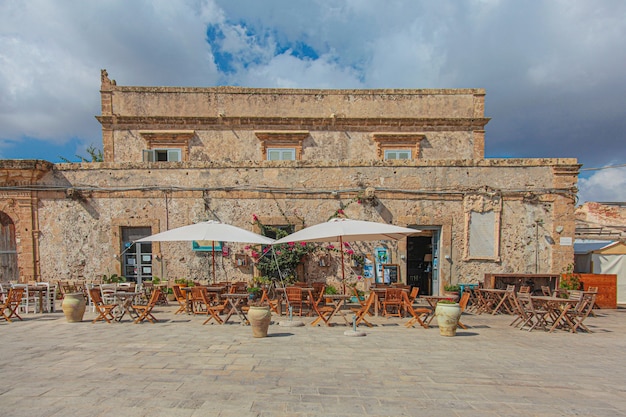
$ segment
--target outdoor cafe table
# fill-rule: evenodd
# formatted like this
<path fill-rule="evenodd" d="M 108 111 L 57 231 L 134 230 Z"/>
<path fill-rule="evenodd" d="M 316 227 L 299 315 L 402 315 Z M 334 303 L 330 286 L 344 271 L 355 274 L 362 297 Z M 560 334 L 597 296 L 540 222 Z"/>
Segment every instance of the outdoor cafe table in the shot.
<path fill-rule="evenodd" d="M 331 304 L 334 308 L 325 319 L 321 315 L 314 320 L 310 325 L 314 326 L 321 321 L 325 321 L 327 325 L 329 326 L 333 325 L 330 322 L 333 317 L 338 313 L 341 315 L 347 325 L 351 325 L 351 324 L 343 312 L 342 309 L 345 304 L 346 300 L 350 299 L 352 295 L 346 294 L 328 294 L 324 295 L 324 299 Z"/>
<path fill-rule="evenodd" d="M 191 294 L 193 287 L 187 287 L 179 287 L 185 293 L 186 305 L 186 310 L 188 314 L 194 314 L 193 308 L 193 304 Z M 226 286 L 205 286 L 207 292 L 219 296 L 226 288 Z"/>
<path fill-rule="evenodd" d="M 43 313 L 43 307 L 44 293 L 47 297 L 48 295 L 48 290 L 47 288 L 43 286 L 39 286 L 29 285 L 28 288 L 28 292 L 36 292 L 38 293 L 39 313 Z"/>
<path fill-rule="evenodd" d="M 142 293 L 137 292 L 123 291 L 117 291 L 113 294 L 115 301 L 118 305 L 115 310 L 115 320 L 120 322 L 127 312 L 132 319 L 138 317 L 137 313 L 132 307 L 133 300 Z"/>
<path fill-rule="evenodd" d="M 231 307 L 229 311 L 222 324 L 226 324 L 232 315 L 236 314 L 240 317 L 242 325 L 250 325 L 249 321 L 242 308 L 245 300 L 249 299 L 249 294 L 245 293 L 227 293 L 220 296 L 227 299 Z"/>
<path fill-rule="evenodd" d="M 387 288 L 395 288 L 393 287 L 371 287 L 369 292 L 374 292 L 376 296 L 374 303 L 374 313 L 377 318 L 379 316 L 379 312 L 382 307 L 382 303 L 385 298 Z M 406 288 L 401 288 L 402 291 L 408 294 L 410 291 Z"/>
<path fill-rule="evenodd" d="M 580 301 L 577 299 L 572 299 L 549 296 L 531 296 L 532 300 L 535 302 L 539 302 L 545 308 L 548 313 L 548 317 L 552 318 L 553 322 L 549 332 L 553 332 L 556 328 L 572 328 L 572 332 L 576 333 L 571 320 L 568 316 L 568 314 L 576 305 Z"/>
<path fill-rule="evenodd" d="M 495 307 L 493 308 L 492 315 L 499 313 L 502 308 L 506 309 L 509 314 L 513 312 L 510 306 L 510 302 L 509 297 L 512 293 L 504 289 L 487 289 L 483 288 L 477 290 L 480 291 L 487 297 L 494 300 Z"/>

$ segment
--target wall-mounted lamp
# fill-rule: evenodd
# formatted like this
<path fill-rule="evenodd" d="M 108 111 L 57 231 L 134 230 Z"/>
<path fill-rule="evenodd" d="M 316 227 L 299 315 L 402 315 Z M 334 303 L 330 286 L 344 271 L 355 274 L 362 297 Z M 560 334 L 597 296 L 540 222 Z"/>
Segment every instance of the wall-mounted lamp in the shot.
<path fill-rule="evenodd" d="M 564 227 L 560 225 L 555 228 L 556 232 L 560 234 L 561 233 L 563 232 L 564 228 Z"/>

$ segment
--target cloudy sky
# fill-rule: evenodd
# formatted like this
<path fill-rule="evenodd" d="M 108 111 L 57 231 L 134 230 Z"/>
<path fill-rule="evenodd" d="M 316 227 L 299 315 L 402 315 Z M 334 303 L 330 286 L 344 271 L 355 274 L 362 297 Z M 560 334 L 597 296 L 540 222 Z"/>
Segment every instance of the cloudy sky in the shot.
<path fill-rule="evenodd" d="M 0 0 L 0 158 L 43 159 L 60 163 L 62 157 L 74 160 L 90 145 L 101 147 L 101 129 L 94 116 L 100 113 L 100 69 L 106 68 L 119 85 L 172 86 L 238 85 L 252 87 L 342 88 L 486 88 L 486 116 L 492 118 L 486 129 L 486 157 L 576 157 L 582 165 L 579 201 L 626 201 L 626 2 L 622 0 L 436 0 L 118 0 L 96 1 L 72 0 Z"/>

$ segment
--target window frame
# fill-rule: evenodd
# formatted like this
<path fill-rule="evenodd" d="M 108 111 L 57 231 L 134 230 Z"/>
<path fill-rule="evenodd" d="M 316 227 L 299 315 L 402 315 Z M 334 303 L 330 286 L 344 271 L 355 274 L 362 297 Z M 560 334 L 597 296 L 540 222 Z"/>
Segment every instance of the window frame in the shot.
<path fill-rule="evenodd" d="M 413 154 L 411 149 L 395 148 L 390 148 L 388 149 L 384 149 L 384 151 L 383 156 L 384 160 L 413 160 Z M 390 159 L 389 154 L 394 153 L 398 154 L 403 153 L 408 153 L 408 158 L 402 158 L 394 157 L 396 158 L 391 158 Z"/>

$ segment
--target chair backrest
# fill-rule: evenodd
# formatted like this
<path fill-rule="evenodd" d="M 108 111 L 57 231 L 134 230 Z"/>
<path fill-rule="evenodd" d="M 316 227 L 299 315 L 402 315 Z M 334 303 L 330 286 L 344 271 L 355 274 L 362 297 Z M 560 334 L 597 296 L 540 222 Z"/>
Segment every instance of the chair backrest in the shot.
<path fill-rule="evenodd" d="M 287 287 L 285 288 L 285 292 L 288 301 L 301 301 L 302 299 L 302 291 L 300 287 Z"/>
<path fill-rule="evenodd" d="M 520 286 L 519 292 L 522 293 L 530 293 L 530 286 Z"/>
<path fill-rule="evenodd" d="M 186 302 L 186 297 L 183 293 L 181 289 L 180 285 L 176 284 L 172 286 L 172 287 L 175 298 L 179 301 L 181 301 L 182 300 Z"/>
<path fill-rule="evenodd" d="M 10 308 L 12 309 L 16 307 L 16 306 L 20 304 L 24 295 L 24 289 L 20 287 L 16 287 L 18 288 L 10 288 L 8 294 L 7 293 L 6 304 L 12 307 Z"/>
<path fill-rule="evenodd" d="M 387 288 L 385 292 L 385 303 L 389 304 L 390 303 L 400 303 L 402 302 L 402 298 L 403 290 L 399 288 Z"/>
<path fill-rule="evenodd" d="M 411 303 L 413 303 L 417 297 L 419 293 L 419 287 L 413 287 L 408 295 L 408 301 Z"/>
<path fill-rule="evenodd" d="M 151 308 L 154 307 L 159 300 L 161 292 L 161 288 L 157 288 L 153 290 L 149 300 L 148 304 Z M 202 287 L 200 287 L 204 289 L 204 293 L 206 294 L 206 288 Z"/>
<path fill-rule="evenodd" d="M 593 287 L 590 286 L 586 291 L 592 293 L 596 293 L 598 292 L 598 288 L 597 286 Z"/>
<path fill-rule="evenodd" d="M 551 290 L 549 286 L 541 286 L 541 290 L 543 295 L 546 296 L 552 296 L 552 294 Z"/>
<path fill-rule="evenodd" d="M 515 291 L 516 287 L 514 284 L 508 284 L 506 288 L 506 291 Z"/>
<path fill-rule="evenodd" d="M 469 291 L 464 291 L 463 294 L 460 299 L 459 303 L 462 313 L 466 308 L 471 295 Z"/>
<path fill-rule="evenodd" d="M 98 305 L 102 305 L 103 303 L 102 295 L 100 289 L 99 289 L 95 287 L 88 289 L 88 293 L 90 298 L 91 298 L 93 304 Z"/>

